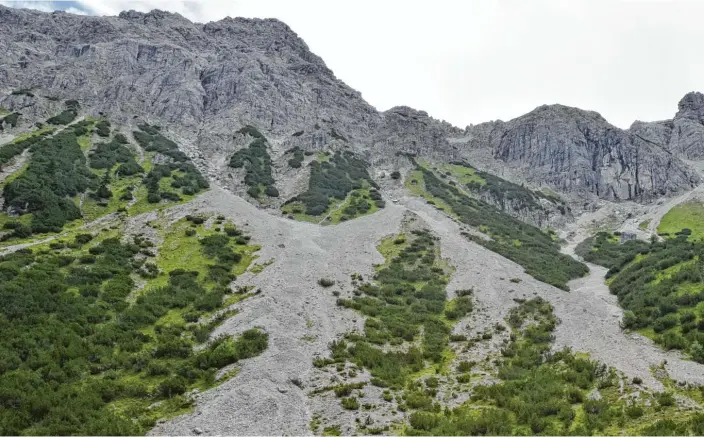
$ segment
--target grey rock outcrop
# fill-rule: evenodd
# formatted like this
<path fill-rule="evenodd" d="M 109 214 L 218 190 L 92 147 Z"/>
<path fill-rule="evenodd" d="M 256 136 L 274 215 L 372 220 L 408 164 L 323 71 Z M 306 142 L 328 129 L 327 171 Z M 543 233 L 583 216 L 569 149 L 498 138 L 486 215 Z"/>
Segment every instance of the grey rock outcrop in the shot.
<path fill-rule="evenodd" d="M 491 157 L 518 171 L 527 182 L 544 183 L 561 191 L 593 194 L 601 198 L 612 200 L 647 200 L 655 197 L 672 194 L 695 185 L 699 182 L 699 177 L 689 166 L 663 148 L 611 125 L 598 113 L 560 105 L 544 105 L 525 115 L 508 122 L 493 122 L 469 128 L 464 133 L 468 158 L 476 148 L 488 147 L 491 152 Z"/>
<path fill-rule="evenodd" d="M 653 122 L 644 122 L 636 121 L 630 128 L 630 132 L 644 141 L 650 142 L 669 151 L 673 154 L 685 159 L 698 160 L 704 158 L 704 94 L 697 92 L 690 92 L 681 99 L 678 105 L 678 111 L 672 120 Z"/>
<path fill-rule="evenodd" d="M 257 127 L 269 140 L 273 160 L 280 160 L 285 151 L 296 145 L 306 151 L 352 149 L 383 171 L 409 164 L 398 152 L 415 154 L 446 161 L 462 159 L 513 182 L 612 199 L 631 199 L 642 201 L 691 188 L 699 179 L 689 167 L 669 152 L 673 147 L 661 145 L 663 138 L 678 138 L 679 156 L 698 156 L 697 148 L 704 150 L 701 94 L 684 98 L 673 126 L 683 126 L 675 136 L 673 128 L 653 125 L 641 136 L 612 127 L 598 114 L 557 105 L 545 106 L 509 122 L 490 122 L 462 130 L 407 107 L 395 107 L 381 114 L 335 75 L 286 24 L 274 19 L 227 18 L 205 24 L 193 23 L 178 14 L 155 10 L 148 13 L 124 12 L 116 17 L 78 16 L 62 12 L 46 13 L 0 6 L 0 51 L 4 54 L 0 69 L 0 107 L 21 112 L 24 128 L 57 113 L 65 99 L 77 99 L 89 115 L 105 114 L 118 124 L 130 126 L 141 120 L 161 125 L 168 137 L 175 139 L 199 168 L 211 178 L 233 176 L 226 164 L 234 151 L 244 146 L 234 133 L 247 123 Z M 34 97 L 10 94 L 18 89 L 31 89 Z"/>

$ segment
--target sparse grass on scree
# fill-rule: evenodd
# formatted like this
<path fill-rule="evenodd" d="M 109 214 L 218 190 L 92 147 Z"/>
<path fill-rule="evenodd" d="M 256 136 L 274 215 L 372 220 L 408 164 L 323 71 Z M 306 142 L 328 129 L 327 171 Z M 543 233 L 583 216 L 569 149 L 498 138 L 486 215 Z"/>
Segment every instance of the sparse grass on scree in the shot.
<path fill-rule="evenodd" d="M 448 317 L 446 313 L 447 302 L 445 288 L 452 270 L 441 260 L 437 238 L 426 231 L 415 231 L 404 238 L 390 238 L 391 243 L 384 241 L 380 247 L 391 249 L 386 264 L 380 267 L 374 277 L 375 284 L 365 282 L 357 287 L 360 295 L 351 299 L 338 299 L 338 305 L 356 310 L 366 316 L 364 335 L 350 334 L 332 346 L 332 358 L 328 360 L 317 360 L 315 366 L 323 366 L 348 360 L 368 369 L 373 377 L 372 383 L 401 389 L 412 375 L 424 369 L 427 361 L 432 366 L 439 368 L 447 364 L 445 360 L 450 330 L 454 320 L 465 315 L 472 310 L 472 304 L 469 297 L 461 298 L 462 303 L 454 303 L 454 312 Z M 385 352 L 381 349 L 384 345 L 397 346 L 417 341 L 421 341 L 419 346 L 412 344 L 406 352 Z"/>
<path fill-rule="evenodd" d="M 411 234 L 384 239 L 379 247 L 387 262 L 377 268 L 373 282 L 358 284 L 353 299 L 338 299 L 339 305 L 356 310 L 367 317 L 363 333 L 351 333 L 331 344 L 331 357 L 316 360 L 314 365 L 344 375 L 348 368 L 341 363 L 349 362 L 372 373 L 370 384 L 383 387 L 386 403 L 396 398 L 399 412 L 405 412 L 397 429 L 405 435 L 570 435 L 618 434 L 625 429 L 630 434 L 650 434 L 664 431 L 677 433 L 700 432 L 704 429 L 704 414 L 680 408 L 668 400 L 672 394 L 653 395 L 627 383 L 620 389 L 622 377 L 614 370 L 568 350 L 550 353 L 555 326 L 559 323 L 549 303 L 541 299 L 517 300 L 520 304 L 510 311 L 507 321 L 513 332 L 496 360 L 498 381 L 491 385 L 474 385 L 471 373 L 474 363 L 463 361 L 452 364 L 447 340 L 453 323 L 473 311 L 471 297 L 463 293 L 453 302 L 446 301 L 445 286 L 451 273 L 441 260 L 436 238 L 425 231 L 417 231 Z M 311 397 L 332 390 L 345 410 L 359 411 L 367 382 L 337 384 L 316 389 Z M 443 407 L 437 400 L 448 390 L 461 391 L 472 386 L 470 398 L 455 408 Z M 379 430 L 359 419 L 356 433 L 368 434 Z M 340 429 L 340 425 L 331 418 L 325 429 Z M 589 399 L 592 390 L 599 390 L 600 399 Z M 636 398 L 629 397 L 636 390 L 641 394 Z M 310 425 L 316 429 L 323 426 L 316 422 Z M 433 375 L 442 376 L 442 384 Z"/>
<path fill-rule="evenodd" d="M 260 354 L 267 347 L 267 334 L 257 329 L 246 331 L 237 338 L 223 337 L 207 342 L 210 333 L 232 310 L 212 319 L 213 314 L 233 301 L 245 298 L 231 292 L 227 285 L 233 276 L 247 269 L 256 248 L 247 244 L 247 237 L 230 224 L 226 233 L 218 226 L 208 229 L 194 221 L 184 220 L 162 230 L 167 236 L 179 235 L 158 248 L 140 235 L 129 241 L 120 241 L 121 230 L 104 231 L 96 236 L 76 234 L 30 250 L 22 250 L 0 258 L 0 300 L 4 303 L 0 309 L 0 351 L 0 434 L 63 435 L 125 435 L 144 434 L 159 420 L 187 412 L 193 405 L 188 392 L 195 388 L 203 390 L 222 382 L 214 380 L 217 370 L 225 365 Z M 137 291 L 136 280 L 148 282 L 145 287 Z M 194 230 L 191 236 L 183 235 L 184 228 Z M 153 250 L 158 250 L 160 256 L 153 258 Z M 197 352 L 193 346 L 204 342 Z"/>
<path fill-rule="evenodd" d="M 438 207 L 464 223 L 480 230 L 492 239 L 488 240 L 468 234 L 464 235 L 469 239 L 519 264 L 525 268 L 526 273 L 544 282 L 566 290 L 568 281 L 585 275 L 589 270 L 586 266 L 570 257 L 559 252 L 559 247 L 550 234 L 510 216 L 483 201 L 469 197 L 457 188 L 444 182 L 431 171 L 419 166 L 407 178 L 407 184 L 411 191 L 424 197 Z"/>

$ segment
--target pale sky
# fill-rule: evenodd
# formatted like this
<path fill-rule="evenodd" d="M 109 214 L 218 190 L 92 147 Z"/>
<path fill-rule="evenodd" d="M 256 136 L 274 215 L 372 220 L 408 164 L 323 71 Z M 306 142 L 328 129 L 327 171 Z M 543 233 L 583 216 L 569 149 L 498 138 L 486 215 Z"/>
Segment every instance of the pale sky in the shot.
<path fill-rule="evenodd" d="M 167 0 L 126 1 L 122 0 L 80 0 L 68 2 L 0 1 L 2 5 L 48 10 L 60 9 L 86 14 L 113 15 L 128 9 L 147 11 L 155 8 L 177 12 L 196 22 L 216 21 L 227 16 L 277 18 L 287 23 L 326 63 L 340 79 L 361 92 L 365 99 L 382 111 L 401 104 L 426 111 L 433 117 L 446 120 L 460 127 L 496 119 L 508 120 L 527 112 L 542 104 L 558 103 L 598 111 L 613 124 L 626 128 L 636 119 L 649 121 L 673 118 L 681 96 L 690 91 L 704 91 L 704 24 L 704 2 L 695 1 L 531 0 L 414 1 L 410 0 L 253 0 L 182 2 Z"/>

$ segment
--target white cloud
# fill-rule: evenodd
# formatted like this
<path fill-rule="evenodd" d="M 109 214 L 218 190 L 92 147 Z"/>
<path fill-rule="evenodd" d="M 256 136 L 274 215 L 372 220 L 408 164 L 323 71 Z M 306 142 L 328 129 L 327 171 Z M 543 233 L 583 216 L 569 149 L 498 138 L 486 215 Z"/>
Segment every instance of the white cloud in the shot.
<path fill-rule="evenodd" d="M 271 0 L 176 2 L 165 0 L 124 1 L 120 0 L 81 0 L 75 2 L 99 15 L 115 15 L 125 9 L 146 11 L 156 8 L 177 12 L 195 21 L 205 22 L 230 16 L 277 17 L 291 26 L 342 80 L 360 91 L 369 102 L 383 110 L 402 104 L 426 110 L 432 115 L 460 126 L 495 119 L 510 119 L 545 103 L 560 103 L 598 111 L 614 124 L 626 127 L 635 119 L 650 120 L 672 118 L 679 100 L 687 91 L 704 90 L 704 61 L 699 54 L 704 28 L 699 22 L 704 13 L 704 2 L 581 0 L 474 0 L 470 2 L 393 0 L 375 1 Z"/>
<path fill-rule="evenodd" d="M 33 9 L 38 10 L 44 12 L 52 12 L 56 9 L 51 1 L 14 1 L 0 0 L 0 5 L 2 5 L 17 8 Z"/>

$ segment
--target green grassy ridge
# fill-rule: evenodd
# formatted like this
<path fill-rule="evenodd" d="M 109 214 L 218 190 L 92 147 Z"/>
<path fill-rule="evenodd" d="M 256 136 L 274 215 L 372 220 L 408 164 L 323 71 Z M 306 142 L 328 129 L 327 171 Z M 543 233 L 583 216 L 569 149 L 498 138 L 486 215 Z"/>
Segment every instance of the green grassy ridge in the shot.
<path fill-rule="evenodd" d="M 704 204 L 700 202 L 693 201 L 674 206 L 661 219 L 657 227 L 658 234 L 665 236 L 672 236 L 684 229 L 689 229 L 691 233 L 690 239 L 700 239 L 704 238 Z"/>
<path fill-rule="evenodd" d="M 221 315 L 202 325 L 195 321 L 214 313 L 230 301 L 220 282 L 210 273 L 191 272 L 190 267 L 228 264 L 232 272 L 245 271 L 253 258 L 244 256 L 232 257 L 219 243 L 215 251 L 208 249 L 208 239 L 237 240 L 244 236 L 230 225 L 221 224 L 209 230 L 196 223 L 188 223 L 196 234 L 182 238 L 184 244 L 195 242 L 200 251 L 187 258 L 168 261 L 160 256 L 153 261 L 159 267 L 174 268 L 168 272 L 157 273 L 134 298 L 131 293 L 136 287 L 136 276 L 150 273 L 143 267 L 149 262 L 150 242 L 138 237 L 131 243 L 120 243 L 121 230 L 107 231 L 96 236 L 78 235 L 0 258 L 0 298 L 5 304 L 0 311 L 0 324 L 6 336 L 0 339 L 0 406 L 0 432 L 4 434 L 54 434 L 131 435 L 145 433 L 158 419 L 186 412 L 193 405 L 185 393 L 193 388 L 205 389 L 217 383 L 214 379 L 216 369 L 232 362 L 259 354 L 266 347 L 267 335 L 258 330 L 247 331 L 239 338 L 218 338 L 196 353 L 191 347 L 208 339 L 209 332 L 223 319 Z M 248 245 L 229 243 L 224 245 L 242 253 Z M 181 245 L 169 248 L 169 253 L 181 251 Z M 183 221 L 175 225 L 182 230 Z M 172 229 L 164 229 L 170 236 Z"/>
<path fill-rule="evenodd" d="M 477 196 L 487 196 L 495 200 L 501 205 L 509 203 L 522 209 L 545 211 L 545 207 L 540 201 L 548 201 L 563 214 L 567 213 L 569 209 L 563 200 L 554 193 L 535 190 L 505 180 L 490 173 L 478 170 L 465 161 L 454 161 L 450 163 L 432 163 L 419 158 L 417 162 L 420 167 L 430 171 L 434 171 L 435 175 L 441 179 L 449 179 L 448 184 L 453 185 L 458 184 L 465 190 Z"/>
<path fill-rule="evenodd" d="M 690 241 L 687 232 L 680 232 L 679 236 L 660 242 L 654 239 L 649 242 L 629 242 L 621 244 L 603 233 L 585 241 L 577 250 L 590 256 L 591 261 L 609 268 L 607 279 L 610 291 L 618 297 L 619 304 L 625 309 L 623 324 L 624 328 L 638 330 L 666 349 L 681 349 L 695 360 L 704 364 L 704 293 L 700 290 L 704 279 L 704 243 L 698 240 Z"/>
<path fill-rule="evenodd" d="M 406 184 L 414 194 L 419 194 L 457 219 L 468 225 L 479 229 L 490 237 L 490 241 L 467 234 L 465 236 L 477 243 L 523 266 L 528 274 L 539 280 L 568 291 L 567 281 L 586 275 L 588 270 L 587 266 L 559 252 L 559 246 L 554 240 L 552 235 L 512 217 L 483 201 L 467 196 L 455 187 L 444 182 L 431 171 L 420 166 L 407 177 Z"/>

